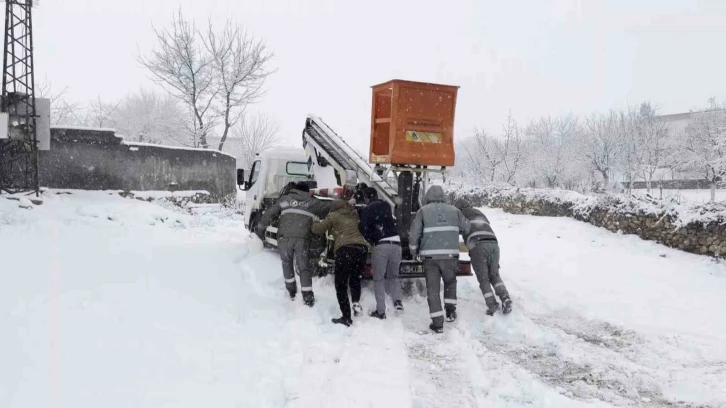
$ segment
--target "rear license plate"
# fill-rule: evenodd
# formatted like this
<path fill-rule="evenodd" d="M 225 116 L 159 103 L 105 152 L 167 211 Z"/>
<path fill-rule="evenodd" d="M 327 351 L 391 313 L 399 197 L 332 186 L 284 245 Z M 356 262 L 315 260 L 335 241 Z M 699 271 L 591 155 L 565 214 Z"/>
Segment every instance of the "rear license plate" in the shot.
<path fill-rule="evenodd" d="M 403 269 L 401 273 L 408 275 L 419 274 L 423 274 L 424 270 L 423 269 L 423 265 L 419 264 L 406 264 Z"/>

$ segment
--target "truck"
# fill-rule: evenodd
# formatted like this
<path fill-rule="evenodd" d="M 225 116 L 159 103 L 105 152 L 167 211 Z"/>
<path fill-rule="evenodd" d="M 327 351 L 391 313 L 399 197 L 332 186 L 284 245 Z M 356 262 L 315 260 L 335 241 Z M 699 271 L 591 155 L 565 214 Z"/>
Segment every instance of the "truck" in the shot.
<path fill-rule="evenodd" d="M 276 201 L 289 183 L 303 181 L 311 187 L 311 191 L 319 200 L 331 200 L 342 193 L 343 186 L 364 184 L 377 190 L 380 199 L 387 201 L 391 206 L 401 241 L 404 258 L 400 266 L 399 279 L 419 278 L 424 277 L 422 261 L 411 258 L 408 248 L 408 233 L 416 211 L 420 208 L 431 172 L 444 173 L 447 165 L 453 165 L 453 106 L 457 87 L 408 81 L 394 80 L 374 87 L 371 139 L 371 149 L 368 162 L 364 159 L 320 118 L 311 114 L 307 118 L 302 132 L 302 148 L 275 148 L 258 154 L 247 175 L 243 169 L 238 169 L 237 184 L 246 194 L 245 207 L 245 224 L 250 231 L 255 231 L 264 211 Z M 310 258 L 318 276 L 335 272 L 332 236 L 313 238 L 310 247 Z M 472 276 L 466 247 L 461 243 L 457 276 Z M 277 224 L 273 223 L 265 230 L 264 245 L 270 248 L 277 247 Z M 363 278 L 372 279 L 369 256 Z"/>

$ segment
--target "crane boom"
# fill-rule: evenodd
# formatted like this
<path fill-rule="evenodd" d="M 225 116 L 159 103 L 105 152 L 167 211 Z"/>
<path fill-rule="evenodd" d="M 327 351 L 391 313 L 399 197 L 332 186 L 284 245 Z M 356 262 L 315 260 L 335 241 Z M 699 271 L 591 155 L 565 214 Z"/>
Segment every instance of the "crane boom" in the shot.
<path fill-rule="evenodd" d="M 325 166 L 329 164 L 335 168 L 340 178 L 339 181 L 340 185 L 344 184 L 350 172 L 355 174 L 358 182 L 363 182 L 377 190 L 380 197 L 394 207 L 399 203 L 398 194 L 395 188 L 382 177 L 376 173 L 370 165 L 349 145 L 339 136 L 321 119 L 313 115 L 308 115 L 303 133 L 303 144 L 308 160 L 308 165 L 311 170 L 313 166 Z"/>

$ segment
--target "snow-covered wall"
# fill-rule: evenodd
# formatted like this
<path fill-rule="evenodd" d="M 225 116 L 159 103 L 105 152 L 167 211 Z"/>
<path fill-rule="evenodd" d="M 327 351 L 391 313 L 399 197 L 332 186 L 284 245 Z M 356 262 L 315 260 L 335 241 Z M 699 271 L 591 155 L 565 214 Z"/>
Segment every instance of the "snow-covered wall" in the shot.
<path fill-rule="evenodd" d="M 710 189 L 710 183 L 708 180 L 700 179 L 692 179 L 694 180 L 685 179 L 681 180 L 677 179 L 678 180 L 654 180 L 650 183 L 652 188 L 660 188 L 661 186 L 665 189 L 683 189 L 687 190 Z M 634 181 L 632 188 L 635 189 L 646 189 L 648 184 L 644 181 Z M 627 187 L 627 181 L 622 184 Z"/>
<path fill-rule="evenodd" d="M 236 195 L 236 159 L 232 156 L 215 150 L 193 149 L 134 143 L 126 143 L 110 129 L 52 128 L 51 133 L 51 150 L 40 152 L 39 159 L 40 184 L 45 187 L 90 190 L 206 190 L 217 200 Z"/>
<path fill-rule="evenodd" d="M 490 186 L 474 187 L 450 182 L 446 187 L 452 201 L 459 197 L 468 199 L 473 205 L 501 208 L 510 213 L 544 216 L 560 216 L 571 217 L 611 231 L 637 235 L 646 240 L 652 240 L 671 247 L 694 253 L 722 257 L 726 257 L 726 207 L 722 204 L 682 204 L 614 194 L 606 194 L 589 196 L 566 190 L 551 190 L 524 188 L 517 188 L 509 186 Z"/>

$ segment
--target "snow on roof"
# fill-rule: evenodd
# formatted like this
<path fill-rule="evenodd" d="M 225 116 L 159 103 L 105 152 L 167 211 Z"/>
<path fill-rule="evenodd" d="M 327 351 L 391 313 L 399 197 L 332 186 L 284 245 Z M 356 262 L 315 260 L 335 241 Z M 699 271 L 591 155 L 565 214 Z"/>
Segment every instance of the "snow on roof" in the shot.
<path fill-rule="evenodd" d="M 105 132 L 115 132 L 117 131 L 113 128 L 94 127 L 74 126 L 67 126 L 63 125 L 65 126 L 51 126 L 51 129 L 58 129 L 79 130 L 98 131 Z M 119 138 L 121 136 L 115 135 Z"/>
<path fill-rule="evenodd" d="M 220 154 L 236 159 L 234 155 L 214 149 L 195 148 L 183 146 L 175 146 L 156 144 L 151 143 L 135 142 L 131 142 L 123 141 L 122 145 L 133 147 L 138 146 L 150 147 L 154 147 L 167 149 L 208 152 L 216 154 Z"/>
<path fill-rule="evenodd" d="M 203 190 L 195 190 L 167 191 L 152 190 L 144 191 L 139 191 L 134 190 L 130 191 L 135 197 L 155 199 L 175 197 L 176 198 L 192 197 L 198 194 L 205 195 L 210 195 L 209 191 Z"/>

